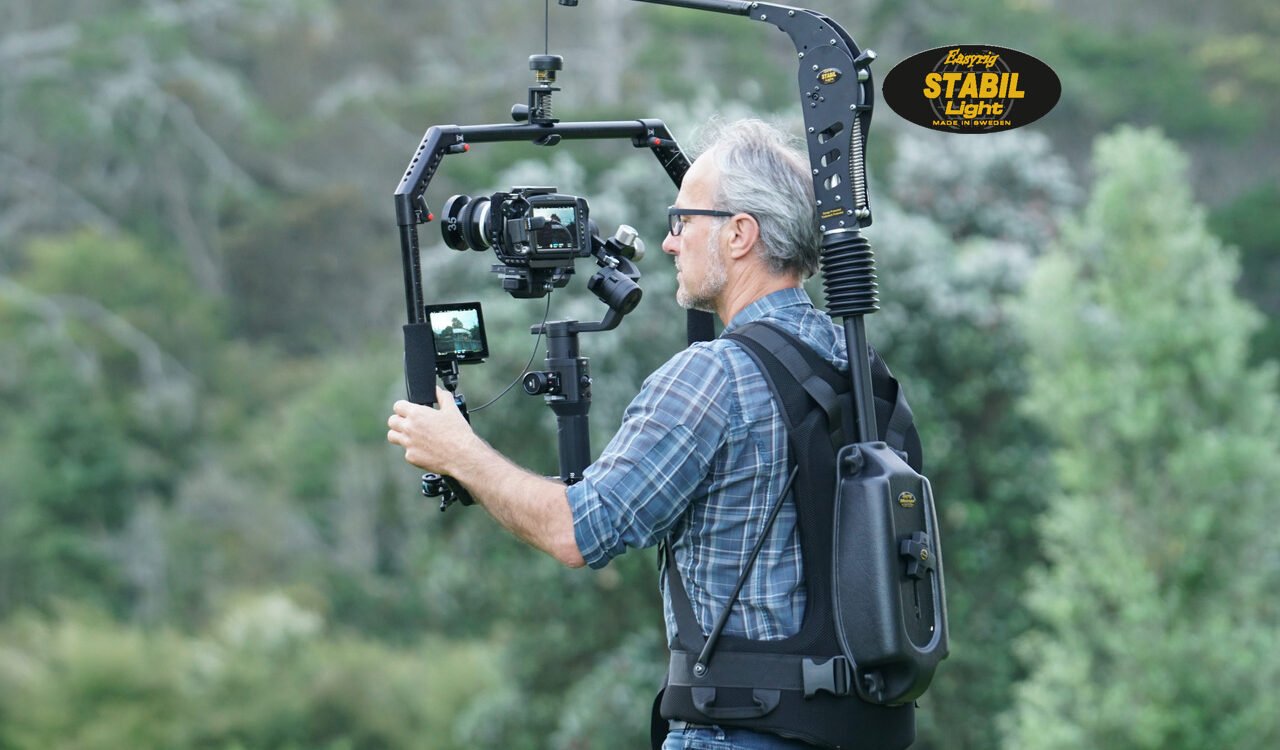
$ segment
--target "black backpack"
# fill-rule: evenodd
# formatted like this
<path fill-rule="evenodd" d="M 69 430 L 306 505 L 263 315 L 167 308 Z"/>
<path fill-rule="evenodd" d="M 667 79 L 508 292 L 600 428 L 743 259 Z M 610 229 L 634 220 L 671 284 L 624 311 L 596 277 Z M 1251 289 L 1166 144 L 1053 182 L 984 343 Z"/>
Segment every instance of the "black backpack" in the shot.
<path fill-rule="evenodd" d="M 904 395 L 883 360 L 871 349 L 872 379 L 881 442 L 858 444 L 845 437 L 857 435 L 849 378 L 785 330 L 759 320 L 724 335 L 746 349 L 766 378 L 786 424 L 794 466 L 731 599 L 707 638 L 703 637 L 668 543 L 663 553 L 678 631 L 678 645 L 672 651 L 667 685 L 660 697 L 660 717 L 692 723 L 740 727 L 796 738 L 824 747 L 875 750 L 907 747 L 915 740 L 914 701 L 928 687 L 938 662 L 947 655 L 946 613 L 937 523 L 930 486 L 922 474 L 921 442 Z M 781 505 L 790 496 L 796 503 L 808 603 L 800 632 L 782 640 L 760 641 L 720 633 Z M 655 731 L 665 733 L 664 722 L 655 721 Z"/>

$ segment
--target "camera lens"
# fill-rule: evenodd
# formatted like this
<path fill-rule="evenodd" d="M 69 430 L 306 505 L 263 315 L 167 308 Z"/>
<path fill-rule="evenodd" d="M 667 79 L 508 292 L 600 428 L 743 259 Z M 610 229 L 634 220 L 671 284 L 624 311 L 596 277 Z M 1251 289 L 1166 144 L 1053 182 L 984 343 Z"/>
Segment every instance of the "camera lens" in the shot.
<path fill-rule="evenodd" d="M 462 209 L 460 220 L 463 228 L 463 236 L 470 249 L 477 251 L 483 251 L 489 248 L 490 244 L 486 229 L 489 219 L 491 203 L 489 197 L 477 197 Z"/>
<path fill-rule="evenodd" d="M 459 217 L 461 211 L 471 200 L 469 196 L 463 195 L 453 195 L 443 205 L 441 230 L 443 240 L 448 247 L 460 251 L 468 249 L 462 235 Z"/>
<path fill-rule="evenodd" d="M 465 195 L 454 195 L 445 202 L 442 213 L 443 220 L 441 229 L 443 240 L 448 247 L 461 251 L 469 249 L 483 251 L 489 247 L 489 243 L 485 227 L 488 220 L 490 199 L 486 197 L 471 198 Z"/>

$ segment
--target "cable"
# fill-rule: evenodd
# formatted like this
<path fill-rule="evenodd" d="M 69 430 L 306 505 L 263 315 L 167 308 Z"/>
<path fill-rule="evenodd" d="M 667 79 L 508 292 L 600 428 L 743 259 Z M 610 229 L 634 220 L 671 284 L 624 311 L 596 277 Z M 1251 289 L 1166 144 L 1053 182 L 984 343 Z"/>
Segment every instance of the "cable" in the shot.
<path fill-rule="evenodd" d="M 481 406 L 469 409 L 469 413 L 473 414 L 486 408 L 505 396 L 516 384 L 521 382 L 537 354 L 539 345 L 543 336 L 549 316 L 549 312 L 551 300 L 551 291 L 547 292 L 547 304 L 544 313 L 544 317 L 530 357 L 524 368 L 519 376 L 499 394 Z"/>
<path fill-rule="evenodd" d="M 549 0 L 545 0 L 544 9 L 545 13 L 544 28 L 544 55 L 549 53 Z"/>

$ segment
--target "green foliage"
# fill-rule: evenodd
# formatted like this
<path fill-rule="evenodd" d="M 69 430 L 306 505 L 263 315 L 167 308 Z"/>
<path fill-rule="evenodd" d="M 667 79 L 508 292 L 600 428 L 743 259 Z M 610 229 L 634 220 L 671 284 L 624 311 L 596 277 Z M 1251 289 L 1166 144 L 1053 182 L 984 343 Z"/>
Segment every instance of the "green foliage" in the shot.
<path fill-rule="evenodd" d="M 659 640 L 641 631 L 631 635 L 614 650 L 593 658 L 593 669 L 574 685 L 566 697 L 558 728 L 550 737 L 549 746 L 560 748 L 580 748 L 584 750 L 607 750 L 620 747 L 643 747 L 649 736 L 649 718 L 654 697 L 664 675 L 661 644 Z"/>
<path fill-rule="evenodd" d="M 454 717 L 478 696 L 498 683 L 499 673 L 492 652 L 481 645 L 433 638 L 395 649 L 349 635 L 325 633 L 324 620 L 278 593 L 245 598 L 226 611 L 208 632 L 191 637 L 168 630 L 145 631 L 124 627 L 86 610 L 67 610 L 55 619 L 19 617 L 0 629 L 0 748 L 19 750 L 65 746 L 93 749 L 257 748 L 346 750 L 420 746 L 426 737 L 439 749 L 469 747 L 451 736 Z"/>
<path fill-rule="evenodd" d="M 1045 480 L 1044 433 L 1015 410 L 1016 402 L 1027 386 L 1023 363 L 1027 343 L 1011 315 L 1035 260 L 1057 233 L 1058 215 L 1078 194 L 1066 165 L 1040 136 L 1013 132 L 997 137 L 948 141 L 936 136 L 907 134 L 898 139 L 870 237 L 875 245 L 884 301 L 882 311 L 868 319 L 869 336 L 905 388 L 923 438 L 925 470 L 937 495 L 944 542 L 952 655 L 940 666 L 935 683 L 921 701 L 918 747 L 990 748 L 998 741 L 991 721 L 973 721 L 974 716 L 994 716 L 1008 705 L 1020 670 L 1007 645 L 1030 625 L 1021 603 L 1023 570 L 1042 559 L 1035 543 L 1034 522 L 1052 485 Z"/>
<path fill-rule="evenodd" d="M 45 601 L 52 594 L 85 597 L 104 604 L 122 591 L 118 572 L 110 566 L 105 536 L 122 525 L 128 512 L 127 501 L 134 479 L 128 465 L 126 436 L 97 389 L 86 389 L 59 358 L 34 349 L 28 353 L 39 360 L 22 374 L 36 378 L 48 389 L 41 398 L 18 410 L 11 394 L 4 395 L 0 434 L 0 535 L 0 613 L 7 613 L 18 605 Z"/>
<path fill-rule="evenodd" d="M 190 441 L 199 424 L 192 366 L 200 366 L 215 327 L 207 301 L 160 259 L 130 240 L 84 233 L 32 242 L 12 278 L 0 276 L 0 351 L 6 364 L 0 383 L 0 506 L 5 518 L 0 556 L 0 614 L 24 604 L 42 604 L 57 596 L 85 596 L 104 606 L 120 609 L 127 591 L 111 545 L 140 499 L 168 497 L 190 459 Z"/>
<path fill-rule="evenodd" d="M 1253 341 L 1257 361 L 1280 358 L 1280 298 L 1275 297 L 1275 291 L 1280 288 L 1280 254 L 1277 250 L 1280 239 L 1280 184 L 1274 183 L 1260 185 L 1211 213 L 1210 224 L 1213 232 L 1227 243 L 1239 249 L 1241 266 L 1239 285 L 1241 293 L 1258 305 L 1267 318 Z"/>
<path fill-rule="evenodd" d="M 1035 573 L 1027 601 L 1041 625 L 1018 644 L 1031 671 L 1006 722 L 1008 746 L 1022 748 L 1218 747 L 1267 746 L 1280 739 L 1275 713 L 1252 708 L 1240 696 L 1265 696 L 1280 675 L 1275 627 L 1279 569 L 1264 554 L 1278 515 L 1271 499 L 1280 488 L 1280 469 L 1275 462 L 1280 414 L 1273 369 L 1248 365 L 1248 337 L 1259 317 L 1232 294 L 1238 266 L 1210 232 L 1188 189 L 1186 158 L 1156 132 L 1123 129 L 1099 142 L 1094 163 L 1099 177 L 1089 204 L 1060 247 L 1036 272 L 1022 316 L 1032 345 L 1029 410 L 1054 436 L 1056 474 L 1061 485 L 1040 527 L 1048 565 Z"/>

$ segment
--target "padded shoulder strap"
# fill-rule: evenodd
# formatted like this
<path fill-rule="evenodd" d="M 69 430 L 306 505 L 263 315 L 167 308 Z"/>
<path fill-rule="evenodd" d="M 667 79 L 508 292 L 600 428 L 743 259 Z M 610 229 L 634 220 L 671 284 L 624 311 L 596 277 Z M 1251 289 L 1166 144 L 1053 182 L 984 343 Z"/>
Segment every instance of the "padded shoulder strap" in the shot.
<path fill-rule="evenodd" d="M 755 321 L 723 336 L 746 346 L 767 376 L 770 357 L 761 355 L 762 348 L 799 383 L 807 394 L 826 412 L 834 446 L 838 449 L 846 442 L 842 437 L 856 435 L 851 400 L 844 397 L 850 386 L 847 371 L 838 370 L 791 332 L 764 321 Z M 922 450 L 912 411 L 906 400 L 904 391 L 874 347 L 869 347 L 873 392 L 877 405 L 877 421 L 881 439 L 900 452 L 917 472 L 923 471 Z M 780 403 L 790 406 L 787 413 L 801 417 L 805 408 L 803 399 L 775 388 Z"/>
<path fill-rule="evenodd" d="M 769 380 L 790 427 L 798 425 L 810 407 L 801 393 L 796 391 L 791 383 L 798 385 L 826 414 L 834 449 L 841 448 L 844 435 L 852 435 L 853 417 L 846 394 L 849 386 L 847 377 L 790 332 L 762 321 L 754 321 L 724 336 L 744 346 L 761 367 L 762 372 Z M 778 388 L 779 383 L 790 387 Z"/>

